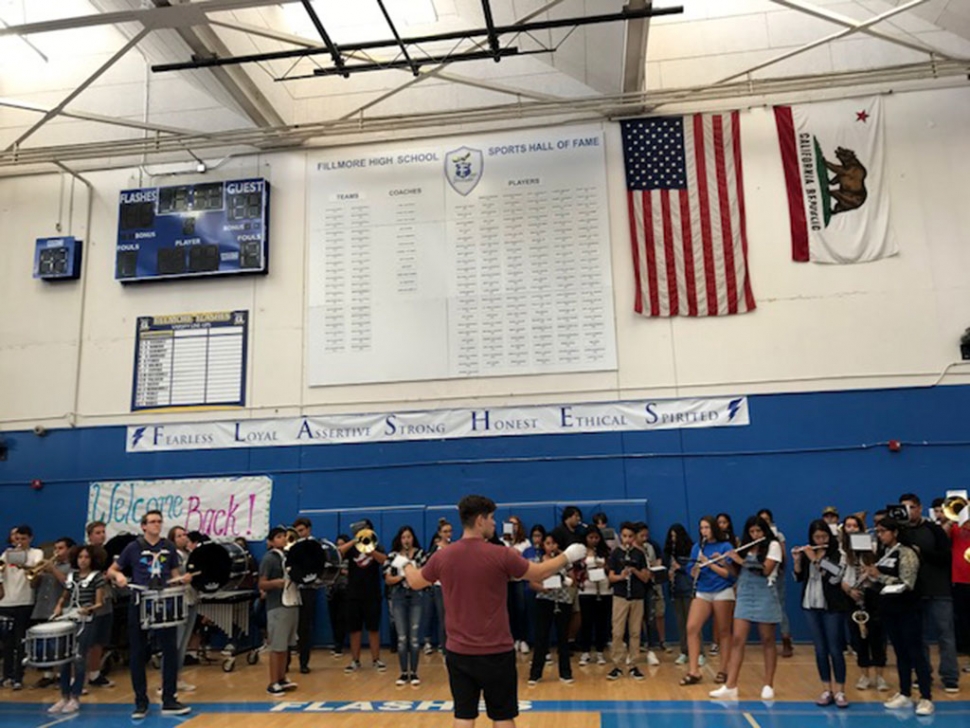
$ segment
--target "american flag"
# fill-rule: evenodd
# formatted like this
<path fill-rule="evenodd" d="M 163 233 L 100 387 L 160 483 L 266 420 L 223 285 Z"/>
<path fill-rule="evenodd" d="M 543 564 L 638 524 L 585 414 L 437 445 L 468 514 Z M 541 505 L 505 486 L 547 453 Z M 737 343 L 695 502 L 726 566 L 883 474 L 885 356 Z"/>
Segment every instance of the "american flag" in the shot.
<path fill-rule="evenodd" d="M 713 316 L 748 312 L 756 307 L 748 272 L 740 140 L 739 112 L 723 114 L 641 119 L 622 122 L 622 127 L 633 260 L 636 279 L 636 312 L 651 316 Z"/>

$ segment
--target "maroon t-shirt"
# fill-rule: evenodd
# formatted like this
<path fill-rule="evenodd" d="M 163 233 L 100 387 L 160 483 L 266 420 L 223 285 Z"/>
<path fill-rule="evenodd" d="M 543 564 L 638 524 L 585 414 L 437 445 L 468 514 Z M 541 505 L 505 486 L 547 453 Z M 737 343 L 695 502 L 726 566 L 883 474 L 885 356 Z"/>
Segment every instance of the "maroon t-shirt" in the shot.
<path fill-rule="evenodd" d="M 423 577 L 430 582 L 441 581 L 444 600 L 447 650 L 458 654 L 475 655 L 495 654 L 512 651 L 513 645 L 507 608 L 507 585 L 510 580 L 522 579 L 530 564 L 516 549 L 490 543 L 482 539 L 466 537 L 436 552 L 421 571 Z"/>

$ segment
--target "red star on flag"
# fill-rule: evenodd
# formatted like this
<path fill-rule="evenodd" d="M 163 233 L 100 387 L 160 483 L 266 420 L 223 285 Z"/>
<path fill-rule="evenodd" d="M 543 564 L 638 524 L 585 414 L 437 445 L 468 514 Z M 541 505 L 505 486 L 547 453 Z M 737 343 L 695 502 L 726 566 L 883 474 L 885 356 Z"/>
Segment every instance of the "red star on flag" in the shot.
<path fill-rule="evenodd" d="M 856 113 L 857 121 L 862 121 L 860 122 L 866 123 L 869 116 L 868 112 L 864 110 Z"/>

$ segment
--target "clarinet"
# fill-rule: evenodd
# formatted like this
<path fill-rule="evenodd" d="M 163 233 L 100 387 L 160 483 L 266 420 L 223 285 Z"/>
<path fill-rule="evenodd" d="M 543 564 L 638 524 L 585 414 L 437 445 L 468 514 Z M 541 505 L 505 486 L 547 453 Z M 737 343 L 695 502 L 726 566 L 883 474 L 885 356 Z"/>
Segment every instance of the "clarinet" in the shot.
<path fill-rule="evenodd" d="M 695 561 L 692 590 L 692 599 L 696 597 L 697 593 L 697 586 L 700 574 L 700 558 L 703 553 L 703 549 L 706 543 L 706 538 L 701 537 L 698 547 L 698 557 Z"/>
<path fill-rule="evenodd" d="M 628 572 L 626 579 L 626 591 L 628 600 L 632 598 L 632 572 Z M 629 568 L 632 563 L 630 556 L 632 546 L 624 551 L 624 568 Z"/>

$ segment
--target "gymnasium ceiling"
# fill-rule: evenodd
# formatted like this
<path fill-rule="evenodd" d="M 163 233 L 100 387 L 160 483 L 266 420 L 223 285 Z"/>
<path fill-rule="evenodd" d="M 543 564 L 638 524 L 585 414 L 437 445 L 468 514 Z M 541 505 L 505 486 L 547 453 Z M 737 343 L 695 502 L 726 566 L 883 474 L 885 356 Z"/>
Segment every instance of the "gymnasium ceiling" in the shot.
<path fill-rule="evenodd" d="M 149 161 L 195 163 L 253 151 L 543 123 L 553 123 L 737 103 L 736 99 L 863 88 L 882 89 L 965 83 L 970 64 L 970 2 L 963 0 L 317 0 L 308 1 L 333 46 L 329 46 L 301 0 L 0 0 L 0 175 L 15 175 L 62 166 L 77 170 L 125 166 Z M 625 21 L 528 30 L 529 24 L 617 14 L 628 8 L 669 13 L 680 5 L 683 12 Z M 216 67 L 162 71 L 157 66 L 284 52 L 285 56 Z M 394 39 L 394 33 L 405 39 L 448 34 L 450 39 L 351 51 L 355 45 Z M 511 26 L 525 29 L 490 36 L 473 31 Z M 358 67 L 374 68 L 391 63 L 397 67 L 356 73 Z M 478 60 L 457 60 L 472 52 Z"/>

